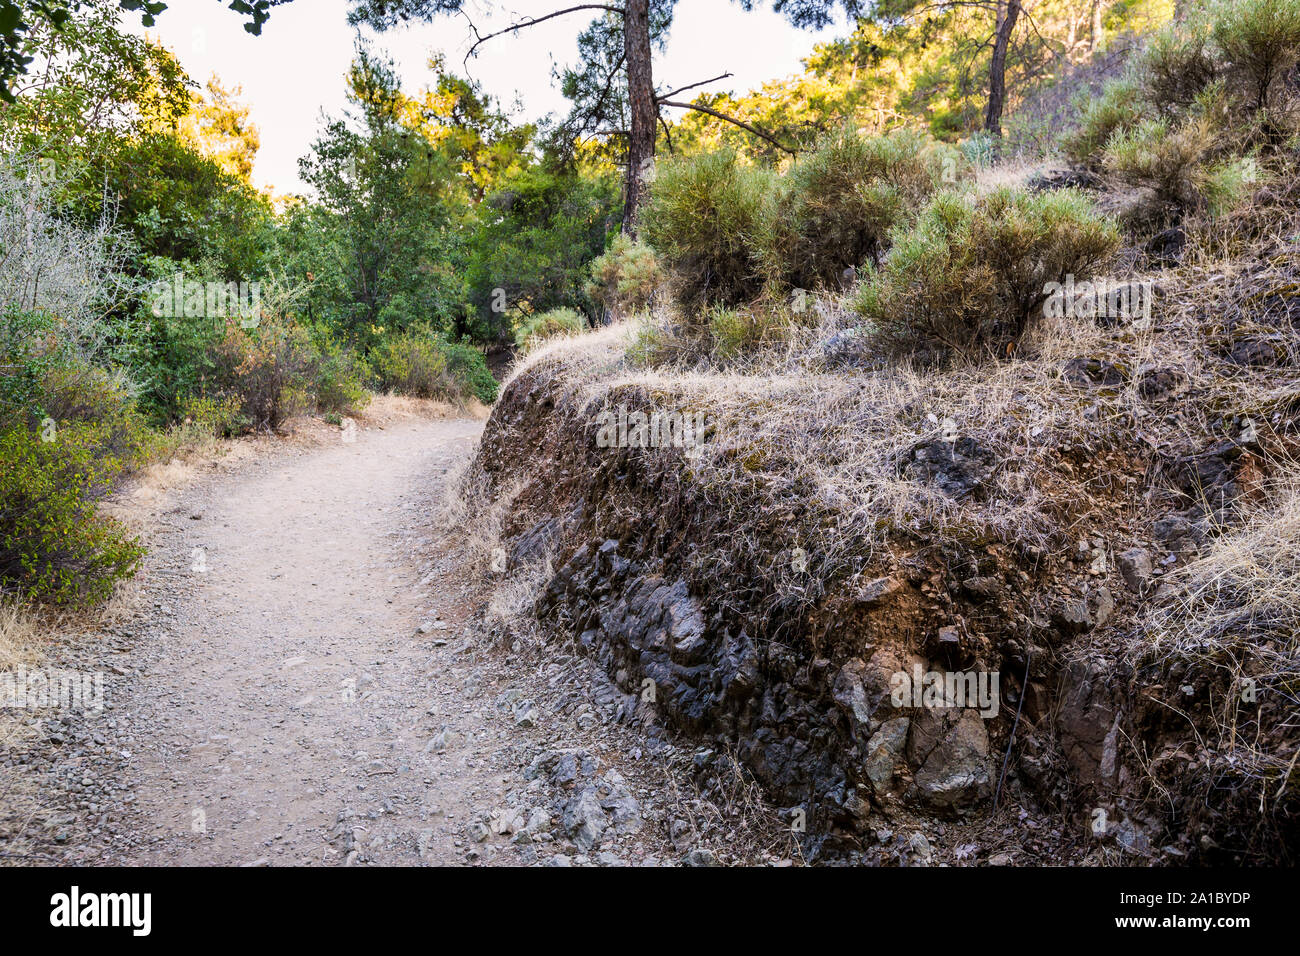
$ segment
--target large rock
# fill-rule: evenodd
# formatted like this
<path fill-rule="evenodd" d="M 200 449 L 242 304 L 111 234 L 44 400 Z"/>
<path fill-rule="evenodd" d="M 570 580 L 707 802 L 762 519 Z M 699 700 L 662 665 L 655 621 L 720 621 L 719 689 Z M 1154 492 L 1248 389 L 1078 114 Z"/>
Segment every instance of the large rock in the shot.
<path fill-rule="evenodd" d="M 987 796 L 990 790 L 990 777 L 988 764 L 989 746 L 988 737 L 984 722 L 975 711 L 966 710 L 928 756 L 914 779 L 923 800 L 933 806 L 944 808 L 957 808 L 971 804 Z"/>
<path fill-rule="evenodd" d="M 911 722 L 908 717 L 899 717 L 884 722 L 868 742 L 863 771 L 877 796 L 883 795 L 888 789 L 893 780 L 898 764 L 901 758 Z"/>

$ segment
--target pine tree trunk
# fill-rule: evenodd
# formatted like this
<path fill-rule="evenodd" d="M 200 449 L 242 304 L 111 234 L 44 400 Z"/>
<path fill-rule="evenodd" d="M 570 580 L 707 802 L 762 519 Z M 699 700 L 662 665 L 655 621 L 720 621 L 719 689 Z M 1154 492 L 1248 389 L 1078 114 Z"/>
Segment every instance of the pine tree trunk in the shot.
<path fill-rule="evenodd" d="M 1020 0 L 1010 0 L 1005 8 L 999 5 L 998 20 L 990 70 L 989 94 L 984 127 L 985 131 L 1000 139 L 1001 135 L 1001 120 L 1006 98 L 1005 83 L 1006 62 L 1010 38 L 1014 30 L 1021 11 Z"/>
<path fill-rule="evenodd" d="M 653 89 L 649 19 L 649 0 L 626 0 L 623 19 L 626 67 L 631 116 L 628 141 L 623 232 L 635 237 L 637 212 L 645 196 L 645 179 L 654 161 L 657 112 Z"/>

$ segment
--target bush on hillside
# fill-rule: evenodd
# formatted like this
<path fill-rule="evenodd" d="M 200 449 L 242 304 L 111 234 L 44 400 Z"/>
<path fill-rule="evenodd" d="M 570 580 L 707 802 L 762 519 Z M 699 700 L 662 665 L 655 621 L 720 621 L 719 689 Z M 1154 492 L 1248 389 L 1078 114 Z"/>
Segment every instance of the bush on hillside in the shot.
<path fill-rule="evenodd" d="M 1041 316 L 1048 282 L 1062 282 L 1069 273 L 1082 280 L 1119 247 L 1116 225 L 1096 213 L 1089 201 L 1075 190 L 1030 194 L 1003 187 L 980 197 L 948 191 L 937 194 L 925 207 L 914 226 L 898 231 L 883 267 L 864 284 L 854 305 L 877 343 L 888 351 L 931 358 L 954 357 L 975 358 L 1006 355 Z"/>
<path fill-rule="evenodd" d="M 620 233 L 614 237 L 608 249 L 591 263 L 592 280 L 586 287 L 586 293 L 615 319 L 639 313 L 647 308 L 662 278 L 661 271 L 653 249 L 643 243 L 635 242 Z"/>
<path fill-rule="evenodd" d="M 823 138 L 812 153 L 798 160 L 788 175 L 789 189 L 782 194 L 770 234 L 773 238 L 767 253 L 769 272 L 788 286 L 811 288 L 819 285 L 836 286 L 865 262 L 877 266 L 893 227 L 912 218 L 924 199 L 946 180 L 956 183 L 958 171 L 966 163 L 959 150 L 939 144 L 922 132 L 901 129 L 883 135 L 863 136 L 851 125 Z"/>
<path fill-rule="evenodd" d="M 690 311 L 708 303 L 734 305 L 752 300 L 765 286 L 761 250 L 770 245 L 771 209 L 780 180 L 770 171 L 742 163 L 733 152 L 725 151 L 666 161 L 660 165 L 646 205 L 642 212 L 642 236 L 655 250 L 668 270 L 676 299 Z"/>
<path fill-rule="evenodd" d="M 1216 145 L 1213 128 L 1205 118 L 1192 118 L 1175 126 L 1169 119 L 1148 119 L 1130 129 L 1120 130 L 1111 138 L 1103 156 L 1104 167 L 1124 181 L 1153 189 L 1157 200 L 1175 209 L 1192 210 L 1205 205 L 1206 170 L 1204 163 Z"/>
<path fill-rule="evenodd" d="M 1134 77 L 1122 77 L 1108 82 L 1103 86 L 1101 94 L 1081 105 L 1081 125 L 1067 135 L 1062 145 L 1068 158 L 1081 165 L 1095 167 L 1100 165 L 1102 151 L 1115 133 L 1130 128 L 1141 120 L 1145 108 L 1140 85 Z"/>
<path fill-rule="evenodd" d="M 1287 115 L 1295 113 L 1297 86 L 1294 77 L 1288 78 L 1300 60 L 1300 0 L 1234 0 L 1230 3 L 1221 1 L 1216 6 L 1212 29 L 1213 38 L 1237 84 L 1248 107 L 1260 112 L 1266 125 L 1275 126 Z"/>
<path fill-rule="evenodd" d="M 525 317 L 515 332 L 515 341 L 518 348 L 524 351 L 530 351 L 551 338 L 581 334 L 586 328 L 586 322 L 583 316 L 575 310 L 566 308 L 558 308 Z"/>
<path fill-rule="evenodd" d="M 1153 36 L 1139 61 L 1139 69 L 1146 101 L 1160 114 L 1170 116 L 1190 107 L 1198 95 L 1218 78 L 1220 67 L 1219 59 L 1211 38 L 1209 23 L 1203 15 L 1196 15 L 1183 22 L 1169 24 Z"/>

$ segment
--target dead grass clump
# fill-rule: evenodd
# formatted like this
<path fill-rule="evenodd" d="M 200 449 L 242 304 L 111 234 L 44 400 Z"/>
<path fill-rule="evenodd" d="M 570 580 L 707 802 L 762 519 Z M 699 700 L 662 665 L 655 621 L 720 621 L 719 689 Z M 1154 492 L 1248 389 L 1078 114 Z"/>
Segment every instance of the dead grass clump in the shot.
<path fill-rule="evenodd" d="M 1296 806 L 1300 744 L 1300 611 L 1300 487 L 1292 462 L 1291 476 L 1275 485 L 1260 504 L 1242 516 L 1245 523 L 1221 535 L 1205 553 L 1178 574 L 1168 598 L 1149 616 L 1146 631 L 1149 642 L 1142 657 L 1164 673 L 1174 672 L 1181 694 L 1172 694 L 1192 719 L 1202 740 L 1191 760 L 1204 765 L 1203 779 L 1214 781 L 1216 806 L 1242 805 L 1265 819 Z M 1182 767 L 1167 760 L 1151 771 L 1165 789 L 1173 787 L 1167 778 Z M 1278 848 L 1260 851 L 1273 857 Z"/>

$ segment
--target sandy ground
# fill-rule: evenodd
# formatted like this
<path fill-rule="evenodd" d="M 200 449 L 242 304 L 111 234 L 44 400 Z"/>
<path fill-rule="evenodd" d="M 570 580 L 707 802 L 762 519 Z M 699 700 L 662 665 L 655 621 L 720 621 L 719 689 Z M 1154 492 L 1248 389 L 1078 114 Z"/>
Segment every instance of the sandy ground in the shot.
<path fill-rule="evenodd" d="M 598 665 L 567 646 L 533 644 L 481 617 L 493 587 L 451 534 L 435 532 L 434 516 L 457 464 L 472 453 L 482 419 L 448 416 L 447 409 L 411 408 L 389 399 L 346 432 L 317 421 L 303 422 L 294 438 L 244 441 L 153 473 L 110 505 L 149 542 L 146 563 L 106 621 L 66 622 L 45 637 L 40 666 L 104 675 L 103 711 L 51 709 L 18 714 L 16 735 L 0 740 L 0 863 L 122 865 L 644 865 L 788 861 L 789 836 L 771 836 L 773 814 L 763 811 L 761 839 L 738 836 L 740 806 L 702 800 L 690 780 L 693 748 L 673 742 L 644 707 L 614 686 Z"/>
<path fill-rule="evenodd" d="M 91 861 L 160 864 L 321 863 L 339 854 L 340 816 L 381 810 L 386 831 L 415 834 L 409 846 L 396 840 L 393 853 L 419 853 L 430 862 L 447 862 L 456 855 L 446 808 L 462 805 L 489 781 L 466 769 L 454 748 L 438 753 L 427 744 L 446 725 L 464 743 L 477 728 L 461 727 L 457 703 L 439 692 L 429 641 L 415 630 L 423 621 L 450 631 L 467 610 L 433 580 L 420 584 L 418 551 L 439 477 L 471 446 L 481 422 L 417 420 L 358 430 L 354 441 L 267 459 L 186 493 L 167 511 L 146 572 L 155 636 L 116 695 L 114 729 L 126 752 L 132 807 L 89 853 Z"/>

